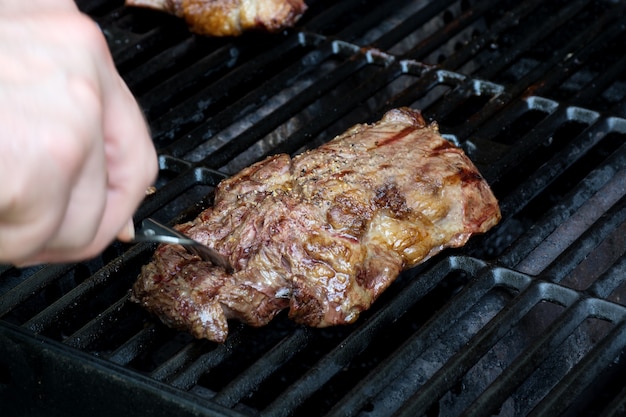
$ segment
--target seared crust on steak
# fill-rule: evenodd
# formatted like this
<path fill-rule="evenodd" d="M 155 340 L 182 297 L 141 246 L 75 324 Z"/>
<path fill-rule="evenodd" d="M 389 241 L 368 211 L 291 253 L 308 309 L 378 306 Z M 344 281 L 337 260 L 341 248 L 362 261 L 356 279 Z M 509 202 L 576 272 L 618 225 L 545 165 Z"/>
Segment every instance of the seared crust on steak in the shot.
<path fill-rule="evenodd" d="M 125 5 L 130 6 L 145 7 L 163 11 L 184 19 L 192 32 L 203 35 L 218 36 L 237 36 L 248 30 L 263 30 L 269 32 L 276 32 L 292 26 L 297 22 L 307 8 L 303 0 L 126 0 Z"/>
<path fill-rule="evenodd" d="M 201 213 L 195 220 L 178 226 L 179 230 L 217 250 L 229 259 L 235 270 L 231 274 L 188 253 L 178 245 L 160 245 L 150 265 L 146 265 L 133 288 L 133 298 L 171 326 L 189 331 L 196 337 L 223 342 L 228 334 L 227 319 L 238 319 L 252 326 L 265 325 L 283 309 L 289 308 L 289 317 L 301 324 L 320 327 L 353 322 L 389 286 L 402 270 L 422 262 L 445 248 L 462 246 L 472 234 L 485 232 L 501 220 L 498 204 L 488 185 L 464 152 L 441 137 L 435 124 L 427 125 L 419 112 L 408 108 L 389 110 L 378 123 L 356 125 L 326 144 L 292 158 L 284 154 L 272 156 L 243 170 L 238 174 L 220 183 L 216 190 L 214 206 Z"/>

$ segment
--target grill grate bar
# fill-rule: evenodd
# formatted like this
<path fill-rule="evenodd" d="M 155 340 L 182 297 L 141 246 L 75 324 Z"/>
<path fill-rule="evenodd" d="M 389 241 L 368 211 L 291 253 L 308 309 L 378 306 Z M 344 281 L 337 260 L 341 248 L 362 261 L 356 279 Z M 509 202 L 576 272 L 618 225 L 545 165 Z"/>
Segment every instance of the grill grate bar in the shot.
<path fill-rule="evenodd" d="M 569 246 L 556 261 L 551 264 L 544 272 L 548 276 L 552 277 L 555 282 L 559 282 L 571 271 L 618 226 L 626 221 L 626 196 L 624 196 L 602 217 L 578 239 Z"/>
<path fill-rule="evenodd" d="M 222 104 L 225 108 L 224 99 L 245 86 L 250 86 L 252 91 L 258 86 L 253 84 L 264 84 L 266 75 L 264 71 L 283 56 L 303 46 L 299 37 L 291 36 L 280 45 L 235 68 L 211 84 L 187 96 L 183 102 L 175 106 L 173 110 L 161 117 L 151 122 L 154 133 L 154 141 L 161 147 L 169 140 L 182 135 L 187 130 L 196 125 L 198 121 L 206 119 L 209 110 L 217 108 Z M 180 156 L 199 144 L 199 142 L 186 143 L 190 140 L 185 136 L 168 145 L 167 152 L 175 156 Z M 156 90 L 165 88 L 162 85 Z M 145 100 L 141 96 L 140 101 Z"/>
<path fill-rule="evenodd" d="M 575 94 L 571 101 L 574 103 L 586 104 L 594 98 L 601 94 L 607 88 L 626 71 L 626 57 L 624 57 L 604 71 L 597 77 L 592 80 Z"/>
<path fill-rule="evenodd" d="M 449 331 L 450 326 L 460 318 L 487 293 L 496 286 L 508 286 L 520 290 L 526 287 L 530 281 L 527 277 L 512 276 L 517 274 L 505 273 L 492 274 L 490 270 L 485 268 L 478 271 L 473 280 L 442 309 L 416 333 L 382 363 L 370 372 L 367 377 L 363 380 L 335 405 L 328 415 L 334 415 L 351 416 L 355 415 L 373 398 L 387 386 L 391 384 L 404 370 L 443 334 Z M 463 269 L 468 272 L 469 267 Z M 477 264 L 474 269 L 478 268 Z"/>
<path fill-rule="evenodd" d="M 107 359 L 114 363 L 121 365 L 127 365 L 143 351 L 149 349 L 156 340 L 158 331 L 156 325 L 152 323 L 140 331 L 109 355 L 108 354 Z"/>
<path fill-rule="evenodd" d="M 471 9 L 463 13 L 447 25 L 444 30 L 438 31 L 419 43 L 414 47 L 402 56 L 408 59 L 422 60 L 428 55 L 445 45 L 453 36 L 460 33 L 482 17 L 485 12 L 493 9 L 498 6 L 499 0 L 492 0 L 490 1 L 483 1 L 477 4 Z"/>
<path fill-rule="evenodd" d="M 511 171 L 518 169 L 518 163 L 522 157 L 524 159 L 535 152 L 552 137 L 559 127 L 566 123 L 569 119 L 567 113 L 567 108 L 559 107 L 556 110 L 549 114 L 519 140 L 512 144 L 505 155 L 484 170 L 483 175 L 487 178 L 495 179 L 493 187 L 497 189 L 500 181 L 507 178 L 506 176 L 511 175 Z"/>
<path fill-rule="evenodd" d="M 325 356 L 307 373 L 281 393 L 280 397 L 276 399 L 261 412 L 264 417 L 284 417 L 288 415 L 345 366 L 349 363 L 351 359 L 365 349 L 379 331 L 404 314 L 408 308 L 420 299 L 437 284 L 440 279 L 448 273 L 459 260 L 451 259 L 435 266 L 430 270 L 421 275 L 419 280 L 412 280 L 408 286 L 378 314 L 365 322 L 354 331 L 336 348 Z"/>
<path fill-rule="evenodd" d="M 529 140 L 525 137 L 542 123 L 546 123 L 546 119 L 550 116 L 554 117 L 555 113 L 561 111 L 561 107 L 558 102 L 534 95 L 505 103 L 504 107 L 480 128 L 480 137 L 487 141 L 492 146 L 499 146 L 503 148 L 498 154 L 504 156 L 508 153 L 510 148 L 519 142 Z M 500 96 L 503 100 L 510 99 L 507 88 Z M 526 118 L 530 115 L 536 114 L 538 117 L 532 118 L 530 123 L 526 122 Z M 523 121 L 522 125 L 518 127 L 519 121 Z M 496 161 L 501 158 L 492 158 Z M 557 123 L 554 119 L 551 123 Z"/>
<path fill-rule="evenodd" d="M 619 325 L 614 328 L 609 335 L 600 342 L 590 353 L 585 356 L 572 372 L 565 376 L 559 383 L 535 408 L 529 415 L 529 417 L 547 417 L 559 414 L 559 411 L 567 409 L 581 395 L 585 388 L 589 386 L 603 369 L 611 364 L 619 355 L 623 351 L 626 339 L 626 323 L 622 321 Z M 621 311 L 623 316 L 623 308 Z"/>
<path fill-rule="evenodd" d="M 173 201 L 187 191 L 197 186 L 204 186 L 215 187 L 220 181 L 226 177 L 224 174 L 214 170 L 197 167 L 184 168 L 191 165 L 189 164 L 174 166 L 171 163 L 173 159 L 167 156 L 161 155 L 161 171 L 168 171 L 172 168 L 184 170 L 178 175 L 169 181 L 163 186 L 159 188 L 156 193 L 145 200 L 145 201 L 136 212 L 134 218 L 136 222 L 152 215 L 160 210 L 169 203 Z M 185 213 L 173 221 L 177 222 Z M 172 219 L 168 218 L 163 220 L 167 222 Z"/>
<path fill-rule="evenodd" d="M 403 20 L 394 30 L 389 32 L 370 42 L 375 47 L 384 50 L 388 49 L 405 38 L 417 28 L 421 27 L 426 24 L 438 15 L 444 9 L 448 7 L 456 1 L 454 0 L 444 0 L 442 1 L 432 2 L 415 13 L 403 19 Z M 372 14 L 372 16 L 377 16 L 377 14 Z"/>
<path fill-rule="evenodd" d="M 210 352 L 202 354 L 193 359 L 189 358 L 196 355 L 195 349 L 191 356 L 186 352 L 174 361 L 168 361 L 157 374 L 161 377 L 167 373 L 172 385 L 181 389 L 187 390 L 196 384 L 201 375 L 229 358 L 233 353 L 235 347 L 241 344 L 242 331 L 239 329 L 230 333 L 229 337 L 225 343 L 219 345 Z M 181 367 L 179 363 L 185 360 L 185 368 L 178 372 Z"/>
<path fill-rule="evenodd" d="M 216 403 L 228 407 L 234 407 L 241 399 L 255 391 L 260 384 L 285 363 L 309 344 L 312 339 L 311 329 L 305 328 L 298 328 L 290 335 L 278 343 L 266 354 L 249 367 L 240 375 L 221 390 L 216 395 L 213 399 Z"/>
<path fill-rule="evenodd" d="M 588 317 L 595 315 L 594 300 L 584 298 L 578 301 L 565 311 L 563 315 L 554 322 L 551 326 L 524 354 L 522 358 L 517 360 L 498 377 L 465 412 L 466 417 L 474 416 L 479 417 L 494 411 L 514 392 L 515 388 L 522 384 L 552 352 L 556 350 L 566 337 Z M 588 378 L 597 375 L 597 371 L 603 367 L 594 366 L 592 370 L 585 366 L 581 367 L 589 371 Z M 567 391 L 571 401 L 575 397 L 570 390 L 574 387 L 569 386 Z M 552 393 L 545 397 L 550 399 Z M 580 383 L 582 379 L 576 379 Z"/>
<path fill-rule="evenodd" d="M 569 218 L 587 201 L 608 183 L 611 182 L 616 173 L 626 168 L 626 145 L 617 150 L 608 160 L 593 171 L 559 204 L 550 209 L 544 216 L 513 245 L 508 248 L 506 253 L 499 258 L 499 262 L 510 267 L 518 265 L 526 259 L 530 252 L 549 236 L 555 229 Z"/>
<path fill-rule="evenodd" d="M 238 100 L 218 110 L 199 126 L 194 129 L 183 138 L 165 147 L 162 152 L 181 157 L 202 143 L 211 139 L 215 134 L 229 125 L 235 123 L 247 113 L 265 104 L 270 96 L 274 96 L 291 84 L 300 77 L 304 76 L 311 72 L 315 66 L 332 56 L 332 47 L 329 43 L 325 47 L 320 45 L 314 53 L 310 53 L 304 58 L 285 68 L 279 73 L 268 80 L 261 80 L 259 88 L 255 88 Z M 303 43 L 302 47 L 307 47 L 311 44 L 317 44 L 318 40 L 309 36 Z M 179 116 L 167 117 L 167 122 L 180 126 Z M 157 130 L 167 129 L 168 135 L 174 133 L 172 129 L 157 126 Z M 242 144 L 239 149 L 246 149 Z M 221 88 L 219 83 L 217 88 Z"/>
<path fill-rule="evenodd" d="M 77 309 L 84 303 L 89 302 L 99 291 L 108 286 L 115 287 L 113 282 L 115 275 L 124 265 L 133 264 L 132 260 L 136 259 L 140 263 L 148 261 L 148 255 L 140 251 L 137 245 L 126 252 L 114 261 L 89 277 L 39 313 L 22 325 L 34 333 L 40 333 L 44 332 L 51 327 L 56 325 Z M 91 308 L 91 314 L 97 314 Z"/>
<path fill-rule="evenodd" d="M 333 38 L 349 41 L 361 41 L 356 37 L 369 29 L 376 26 L 380 22 L 398 10 L 405 2 L 396 0 L 383 2 L 373 2 L 372 7 L 368 10 L 372 10 L 366 15 L 354 20 L 351 24 L 344 29 L 333 35 Z M 367 45 L 386 50 L 385 46 L 375 41 L 367 42 Z M 407 35 L 406 30 L 399 34 L 395 34 L 401 38 Z M 419 27 L 419 21 L 414 25 L 408 25 L 409 28 Z M 443 6 L 443 1 L 436 6 Z M 445 1 L 450 2 L 450 0 Z"/>
<path fill-rule="evenodd" d="M 478 98 L 482 102 L 487 103 L 500 95 L 503 89 L 501 86 L 487 82 L 474 80 L 464 77 L 442 70 L 436 70 L 441 83 L 454 86 L 453 90 L 446 94 L 429 110 L 429 114 L 439 123 L 454 128 L 458 128 L 461 124 L 464 130 L 469 131 L 476 122 L 475 120 L 471 120 L 479 110 L 478 106 L 473 105 L 463 106 L 471 98 Z M 480 113 L 485 112 L 486 116 L 480 116 L 479 120 L 489 117 L 495 108 L 490 109 L 485 106 L 480 106 Z M 499 108 L 502 104 L 497 102 Z M 466 122 L 470 125 L 465 126 Z"/>
<path fill-rule="evenodd" d="M 134 70 L 124 74 L 124 78 L 131 89 L 137 96 L 142 109 L 148 119 L 153 120 L 164 113 L 174 103 L 196 92 L 197 86 L 219 73 L 233 67 L 237 60 L 239 51 L 230 46 L 224 46 L 213 52 L 209 53 L 203 58 L 195 62 L 191 66 L 180 69 L 177 60 L 170 55 L 174 54 L 183 55 L 193 48 L 199 49 L 196 38 L 191 38 L 178 45 L 174 46 L 174 51 L 168 49 Z M 144 93 L 145 85 L 150 83 L 150 75 L 157 76 L 172 69 L 173 67 L 180 70 L 175 75 L 160 84 L 161 88 L 154 88 Z"/>
<path fill-rule="evenodd" d="M 386 68 L 381 70 L 371 77 L 361 83 L 356 89 L 345 95 L 346 99 L 339 102 L 332 106 L 322 106 L 315 123 L 311 123 L 302 127 L 274 149 L 263 153 L 260 157 L 264 158 L 274 153 L 285 153 L 290 154 L 305 146 L 310 142 L 310 138 L 315 137 L 323 130 L 331 125 L 336 120 L 345 116 L 359 105 L 363 103 L 377 91 L 381 89 L 392 80 L 401 74 L 401 68 L 397 64 L 393 64 Z M 348 119 L 343 119 L 347 123 Z"/>
<path fill-rule="evenodd" d="M 457 70 L 474 56 L 487 46 L 500 34 L 506 30 L 519 24 L 519 21 L 532 12 L 536 7 L 542 3 L 542 0 L 524 1 L 514 9 L 508 12 L 491 27 L 489 31 L 479 37 L 473 38 L 471 43 L 467 47 L 463 48 L 441 63 L 442 66 L 451 70 Z"/>
<path fill-rule="evenodd" d="M 320 13 L 312 18 L 310 21 L 305 24 L 305 29 L 312 32 L 325 32 L 325 28 L 332 25 L 344 15 L 356 9 L 362 8 L 365 2 L 366 6 L 368 1 L 358 0 L 350 0 L 336 3 L 329 7 L 324 7 Z"/>
<path fill-rule="evenodd" d="M 452 388 L 456 381 L 461 377 L 492 347 L 523 317 L 540 301 L 558 299 L 559 304 L 570 305 L 576 300 L 577 294 L 571 290 L 544 283 L 539 283 L 524 289 L 507 308 L 498 314 L 470 340 L 463 351 L 459 352 L 450 359 L 443 368 L 439 369 L 429 380 L 428 384 L 424 386 L 405 403 L 396 414 L 396 417 L 405 416 L 405 417 L 422 415 L 427 411 L 431 404 Z M 535 345 L 545 346 L 546 340 L 550 340 L 556 336 L 561 340 L 570 333 L 562 330 L 572 327 L 572 322 L 577 324 L 584 319 L 584 315 L 580 314 L 580 310 L 570 308 L 566 314 L 560 320 L 560 326 L 552 326 L 551 337 L 545 336 Z"/>
<path fill-rule="evenodd" d="M 450 80 L 442 81 L 445 77 L 439 70 L 421 65 L 415 61 L 402 61 L 402 75 L 409 75 L 417 78 L 415 83 L 410 87 L 388 99 L 388 103 L 390 107 L 412 106 L 410 105 L 427 94 L 435 87 L 442 84 L 457 86 L 458 80 Z M 432 110 L 428 109 L 428 114 L 431 119 L 435 119 Z"/>
<path fill-rule="evenodd" d="M 538 124 L 522 137 L 510 145 L 505 154 L 498 160 L 494 161 L 492 165 L 486 167 L 483 174 L 487 178 L 493 179 L 492 187 L 500 193 L 508 193 L 514 187 L 518 187 L 520 182 L 524 180 L 517 175 L 520 169 L 518 162 L 523 161 L 529 163 L 537 163 L 538 158 L 533 159 L 533 155 L 541 156 L 550 154 L 543 149 L 542 146 L 548 146 L 550 139 L 559 128 L 568 122 L 565 109 L 560 108 L 556 111 L 547 115 Z M 506 189 L 503 184 L 507 184 Z"/>
<path fill-rule="evenodd" d="M 616 230 L 607 230 L 605 226 L 592 226 L 594 222 L 602 221 L 602 216 L 612 213 L 611 208 L 621 196 L 615 189 L 615 185 L 626 181 L 626 170 L 621 170 L 610 181 L 575 212 L 555 228 L 538 247 L 534 248 L 527 258 L 517 265 L 518 270 L 531 274 L 537 274 L 547 267 L 561 255 L 566 249 L 573 250 L 571 245 L 576 241 L 584 237 L 583 233 L 588 233 L 589 227 L 599 227 L 600 235 L 594 236 L 598 245 L 593 250 L 602 253 L 601 245 L 608 241 L 613 241 L 624 224 L 617 222 L 613 225 Z M 562 271 L 558 276 L 562 277 L 570 271 Z M 601 268 L 600 262 L 591 269 Z M 595 245 L 590 240 L 584 245 Z M 576 268 L 577 263 L 572 259 L 572 265 Z M 600 257 L 595 257 L 595 261 L 600 261 Z M 585 258 L 578 258 L 582 262 Z"/>
<path fill-rule="evenodd" d="M 196 49 L 200 49 L 198 40 L 194 37 L 188 37 L 180 42 L 164 49 L 136 67 L 124 73 L 124 79 L 126 83 L 131 90 L 136 95 L 140 94 L 142 88 L 142 84 L 149 85 L 153 83 L 160 73 L 174 72 L 179 61 L 184 59 L 186 55 L 191 55 Z M 141 104 L 142 109 L 148 118 L 152 118 L 151 106 L 157 103 L 146 102 Z M 209 55 L 211 57 L 228 55 L 228 48 L 222 48 Z M 206 62 L 212 65 L 217 65 L 226 59 L 223 58 L 218 60 L 210 60 Z M 193 66 L 198 68 L 198 65 Z"/>
<path fill-rule="evenodd" d="M 576 36 L 563 48 L 555 52 L 551 59 L 541 64 L 517 83 L 513 88 L 519 89 L 515 86 L 527 86 L 526 94 L 543 95 L 547 94 L 584 65 L 591 57 L 595 53 L 603 48 L 609 41 L 622 33 L 623 27 L 621 20 L 617 17 L 623 13 L 624 4 L 620 3 L 622 7 L 618 8 L 614 13 L 607 13 L 600 16 L 584 31 L 582 31 Z M 611 24 L 611 20 L 616 20 Z"/>
<path fill-rule="evenodd" d="M 488 79 L 493 79 L 517 58 L 525 52 L 531 50 L 533 46 L 540 42 L 543 39 L 548 37 L 561 26 L 570 20 L 586 6 L 588 0 L 579 0 L 572 2 L 568 2 L 566 6 L 555 14 L 539 24 L 534 25 L 533 30 L 526 33 L 525 37 L 508 50 L 506 56 L 498 56 L 497 59 L 489 60 L 483 67 L 484 69 L 477 74 L 477 78 Z"/>
<path fill-rule="evenodd" d="M 505 198 L 500 201 L 501 210 L 505 212 L 510 216 L 517 214 L 522 210 L 535 198 L 576 162 L 586 155 L 595 146 L 605 138 L 611 129 L 608 123 L 603 119 L 578 135 L 563 149 L 557 152 L 547 161 L 532 174 L 518 187 L 514 190 Z M 611 166 L 615 166 L 612 160 Z"/>
<path fill-rule="evenodd" d="M 28 299 L 31 295 L 39 293 L 43 289 L 69 272 L 73 267 L 70 265 L 53 265 L 37 272 L 26 280 L 10 290 L 0 297 L 0 317 L 5 315 Z"/>
<path fill-rule="evenodd" d="M 202 166 L 218 168 L 249 147 L 263 136 L 269 133 L 276 127 L 325 93 L 331 90 L 366 64 L 366 57 L 362 55 L 361 59 L 353 60 L 342 64 L 331 73 L 326 75 L 279 107 L 271 114 L 258 121 L 253 129 L 249 129 L 238 136 L 236 141 L 229 142 L 201 162 Z M 238 111 L 238 106 L 234 106 L 232 111 Z M 272 149 L 272 154 L 281 152 Z"/>
<path fill-rule="evenodd" d="M 607 112 L 607 113 L 619 115 L 623 117 L 626 117 L 626 102 L 622 101 L 620 101 L 611 106 L 611 107 Z"/>
<path fill-rule="evenodd" d="M 622 255 L 616 263 L 615 263 L 597 279 L 593 283 L 586 291 L 589 294 L 596 297 L 603 298 L 608 297 L 615 289 L 621 285 L 626 274 L 626 255 Z"/>
<path fill-rule="evenodd" d="M 169 381 L 174 378 L 174 375 L 180 371 L 186 366 L 204 355 L 204 351 L 208 342 L 205 340 L 193 340 L 187 344 L 175 354 L 170 357 L 158 367 L 150 373 L 150 377 L 158 381 Z M 211 357 L 215 357 L 213 351 L 206 355 Z"/>
<path fill-rule="evenodd" d="M 117 67 L 121 73 L 125 73 L 130 68 L 139 63 L 142 63 L 165 48 L 171 47 L 182 41 L 191 35 L 185 31 L 179 31 L 175 32 L 167 30 L 163 27 L 158 27 L 140 35 L 134 35 L 132 41 L 125 45 L 120 47 L 113 42 L 108 42 Z M 123 37 L 128 36 L 125 30 Z M 104 31 L 106 36 L 108 31 Z M 140 44 L 140 48 L 136 47 Z"/>
<path fill-rule="evenodd" d="M 87 324 L 63 341 L 66 344 L 75 348 L 84 349 L 91 343 L 99 339 L 106 332 L 110 331 L 119 325 L 118 319 L 120 314 L 124 308 L 128 306 L 129 299 L 129 295 L 125 294 L 121 299 L 114 303 L 102 313 L 87 323 Z"/>

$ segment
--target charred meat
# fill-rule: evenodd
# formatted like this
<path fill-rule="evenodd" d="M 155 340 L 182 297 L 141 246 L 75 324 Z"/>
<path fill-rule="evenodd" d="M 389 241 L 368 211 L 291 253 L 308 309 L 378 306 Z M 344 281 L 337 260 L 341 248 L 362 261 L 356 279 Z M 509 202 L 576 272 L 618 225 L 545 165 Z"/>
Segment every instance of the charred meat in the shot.
<path fill-rule="evenodd" d="M 248 30 L 261 30 L 269 32 L 277 32 L 294 25 L 307 8 L 303 0 L 148 0 L 126 0 L 125 5 L 130 6 L 145 7 L 169 13 L 185 20 L 192 32 L 203 35 L 218 36 L 237 36 Z"/>
<path fill-rule="evenodd" d="M 402 270 L 420 263 L 446 248 L 463 246 L 472 234 L 486 232 L 501 219 L 498 203 L 488 185 L 464 153 L 440 135 L 435 124 L 427 125 L 419 112 L 408 108 L 390 110 L 375 125 L 359 124 L 320 147 L 293 157 L 283 154 L 272 156 L 243 170 L 238 174 L 220 183 L 215 192 L 215 204 L 192 221 L 176 226 L 181 232 L 217 250 L 229 259 L 234 268 L 232 273 L 204 261 L 175 245 L 163 245 L 158 248 L 152 261 L 144 267 L 133 289 L 132 298 L 172 327 L 187 330 L 197 337 L 223 342 L 228 334 L 227 319 L 236 319 L 253 326 L 264 326 L 283 309 L 289 309 L 289 317 L 299 323 L 321 327 L 354 322 L 394 280 Z"/>

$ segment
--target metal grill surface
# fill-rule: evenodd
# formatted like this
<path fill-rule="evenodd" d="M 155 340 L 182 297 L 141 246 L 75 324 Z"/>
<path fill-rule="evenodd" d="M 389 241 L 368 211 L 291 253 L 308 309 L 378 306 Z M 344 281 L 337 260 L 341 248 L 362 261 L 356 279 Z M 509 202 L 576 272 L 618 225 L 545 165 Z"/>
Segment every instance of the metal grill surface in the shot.
<path fill-rule="evenodd" d="M 276 35 L 247 34 L 239 38 L 214 39 L 191 35 L 181 20 L 152 11 L 126 8 L 118 0 L 81 1 L 78 6 L 97 21 L 104 32 L 118 68 L 144 110 L 159 152 L 160 171 L 155 193 L 147 198 L 135 217 L 137 221 L 149 216 L 171 225 L 192 218 L 211 203 L 211 192 L 220 180 L 269 155 L 281 152 L 297 153 L 325 142 L 355 123 L 373 122 L 392 107 L 409 106 L 421 110 L 428 120 L 437 121 L 444 136 L 463 147 L 491 185 L 501 204 L 503 222 L 486 235 L 473 238 L 465 248 L 448 251 L 404 273 L 353 326 L 314 330 L 292 324 L 283 314 L 260 330 L 234 324 L 226 344 L 219 345 L 168 329 L 128 299 L 128 292 L 142 265 L 149 261 L 155 246 L 114 243 L 98 258 L 82 263 L 18 269 L 0 265 L 0 396 L 2 415 L 300 416 L 617 416 L 625 414 L 626 280 L 626 78 L 624 1 L 447 1 L 374 0 L 310 1 L 307 13 L 294 29 Z"/>

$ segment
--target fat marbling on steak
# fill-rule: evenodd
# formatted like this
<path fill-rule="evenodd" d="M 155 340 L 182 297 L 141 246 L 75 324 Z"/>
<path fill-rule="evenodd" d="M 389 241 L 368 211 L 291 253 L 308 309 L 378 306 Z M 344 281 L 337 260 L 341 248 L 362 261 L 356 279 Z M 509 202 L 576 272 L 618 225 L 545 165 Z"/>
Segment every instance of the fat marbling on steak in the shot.
<path fill-rule="evenodd" d="M 280 310 L 289 309 L 289 318 L 306 325 L 320 327 L 354 322 L 394 280 L 402 270 L 418 264 L 445 248 L 462 246 L 472 234 L 485 232 L 501 220 L 498 203 L 488 185 L 462 150 L 441 137 L 435 124 L 427 125 L 419 112 L 408 108 L 390 110 L 375 124 L 358 124 L 324 145 L 291 158 L 285 154 L 275 155 L 244 169 L 236 175 L 221 182 L 216 189 L 214 206 L 203 211 L 194 221 L 176 226 L 181 232 L 217 250 L 229 259 L 234 269 L 232 273 L 192 255 L 177 245 L 161 245 L 148 265 L 144 266 L 132 292 L 132 298 L 172 327 L 189 331 L 196 337 L 223 342 L 228 334 L 227 319 L 237 319 L 253 326 L 266 325 Z"/>
<path fill-rule="evenodd" d="M 248 30 L 260 30 L 270 32 L 276 32 L 292 26 L 297 22 L 307 8 L 304 0 L 126 0 L 125 5 L 130 6 L 144 7 L 162 11 L 184 19 L 192 32 L 203 35 L 218 36 L 237 36 Z"/>

